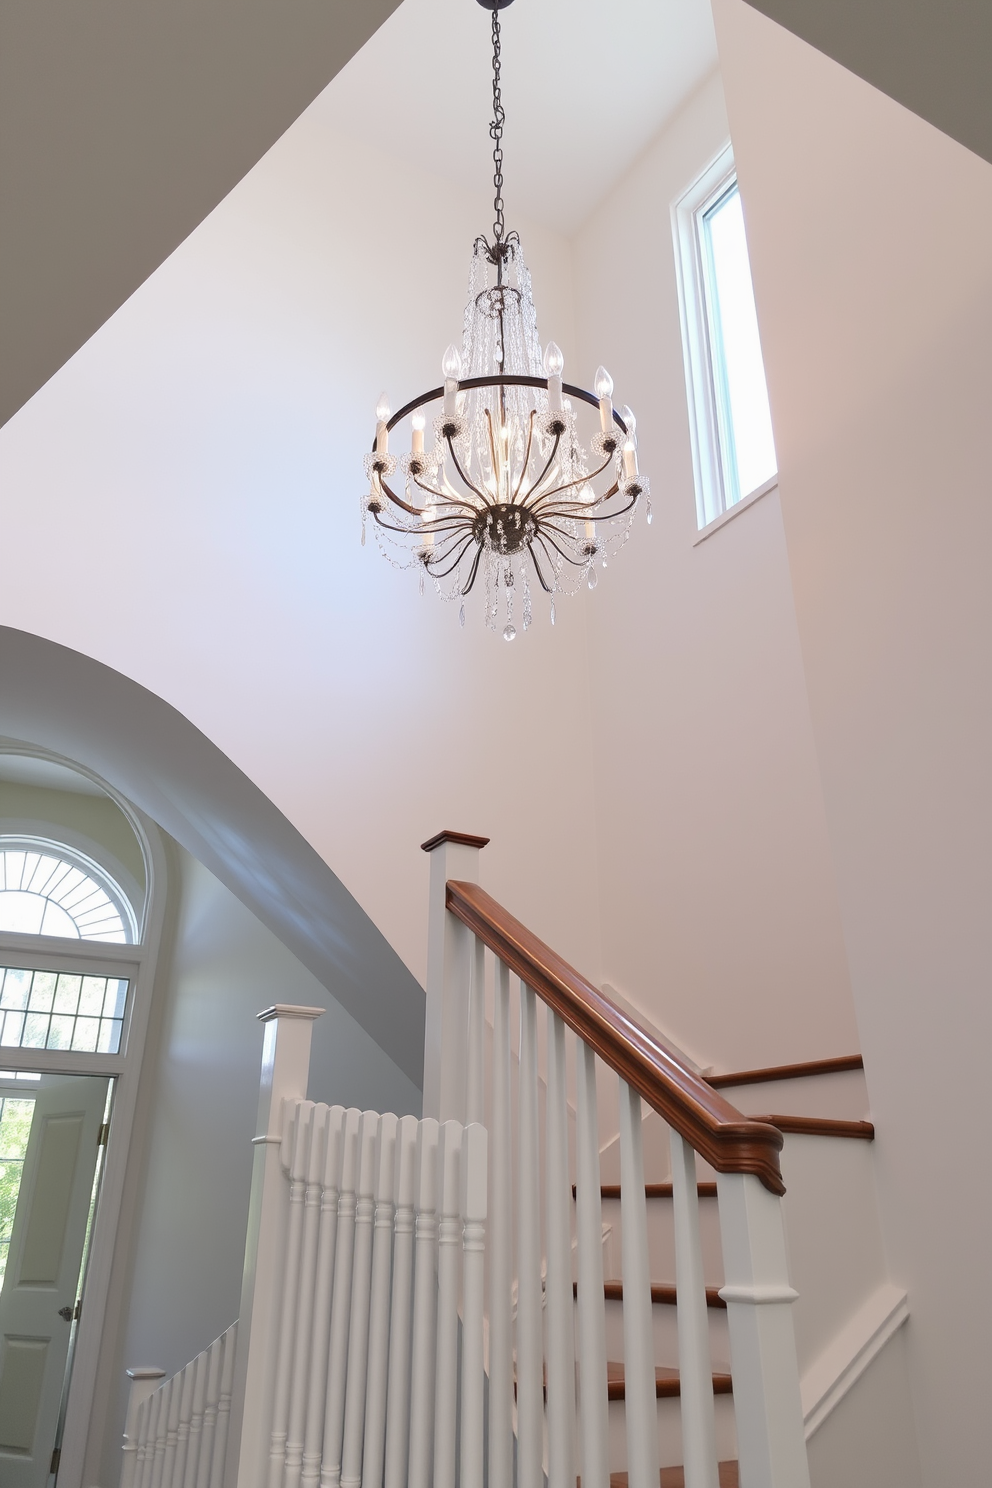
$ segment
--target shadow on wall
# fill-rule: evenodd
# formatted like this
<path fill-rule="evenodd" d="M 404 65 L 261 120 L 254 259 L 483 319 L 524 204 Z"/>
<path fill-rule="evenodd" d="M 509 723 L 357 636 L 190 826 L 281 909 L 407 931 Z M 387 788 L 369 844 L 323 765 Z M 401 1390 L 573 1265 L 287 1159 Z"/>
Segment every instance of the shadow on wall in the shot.
<path fill-rule="evenodd" d="M 0 736 L 40 746 L 82 764 L 107 780 L 209 869 L 295 955 L 419 1089 L 422 1083 L 425 1000 L 422 988 L 343 884 L 281 812 L 208 738 L 167 702 L 118 672 L 68 648 L 12 628 L 0 627 Z"/>

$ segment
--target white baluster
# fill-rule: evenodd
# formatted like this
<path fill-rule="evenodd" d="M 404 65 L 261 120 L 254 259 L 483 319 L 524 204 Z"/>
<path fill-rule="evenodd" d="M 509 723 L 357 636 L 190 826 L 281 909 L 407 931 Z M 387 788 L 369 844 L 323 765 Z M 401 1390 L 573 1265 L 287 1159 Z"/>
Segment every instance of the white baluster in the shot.
<path fill-rule="evenodd" d="M 521 983 L 520 996 L 519 1114 L 518 1119 L 518 1281 L 516 1326 L 517 1348 L 517 1427 L 519 1488 L 543 1488 L 543 1376 L 538 1082 L 536 1000 L 533 990 Z"/>
<path fill-rule="evenodd" d="M 176 1488 L 182 1488 L 185 1476 L 196 1367 L 195 1358 L 181 1372 L 181 1384 L 179 1394 L 177 1437 L 170 1482 Z"/>
<path fill-rule="evenodd" d="M 241 1329 L 238 1321 L 223 1336 L 223 1349 L 216 1423 L 209 1488 L 221 1488 L 227 1468 L 227 1449 L 232 1408 L 233 1389 L 237 1371 L 238 1351 L 237 1345 Z"/>
<path fill-rule="evenodd" d="M 134 1438 L 135 1451 L 131 1461 L 132 1479 L 127 1483 L 122 1474 L 121 1488 L 138 1488 L 143 1479 L 143 1468 L 147 1446 L 148 1425 L 151 1408 L 151 1400 L 146 1400 L 141 1403 L 134 1416 Z"/>
<path fill-rule="evenodd" d="M 471 932 L 446 910 L 446 884 L 449 879 L 478 883 L 480 849 L 489 839 L 442 833 L 423 846 L 431 856 L 428 934 L 428 946 L 423 1115 L 443 1121 L 450 1119 L 465 1120 L 469 964 Z"/>
<path fill-rule="evenodd" d="M 314 1297 L 314 1314 L 307 1385 L 306 1412 L 301 1483 L 303 1488 L 316 1488 L 319 1482 L 325 1408 L 339 1200 L 346 1116 L 344 1108 L 338 1105 L 329 1109 L 327 1119 L 327 1136 L 322 1179 Z"/>
<path fill-rule="evenodd" d="M 194 1376 L 193 1393 L 182 1488 L 196 1488 L 205 1404 L 206 1383 L 209 1359 L 209 1349 L 199 1354 L 193 1364 Z"/>
<path fill-rule="evenodd" d="M 130 1382 L 123 1446 L 123 1458 L 121 1480 L 121 1488 L 134 1488 L 138 1480 L 139 1461 L 143 1459 L 144 1434 L 147 1430 L 148 1413 L 147 1402 L 158 1386 L 158 1382 L 164 1378 L 165 1371 L 157 1368 L 133 1368 L 126 1371 Z"/>
<path fill-rule="evenodd" d="M 642 1116 L 640 1095 L 620 1079 L 621 1216 L 622 1226 L 625 1413 L 629 1488 L 657 1488 L 659 1473 L 655 1366 L 653 1354 L 653 1329 L 647 1239 L 647 1220 L 642 1141 Z"/>
<path fill-rule="evenodd" d="M 314 1103 L 307 1100 L 286 1107 L 287 1131 L 283 1147 L 283 1162 L 288 1160 L 289 1204 L 281 1292 L 279 1340 L 274 1383 L 268 1474 L 269 1488 L 281 1488 L 285 1463 L 299 1288 L 307 1173 Z"/>
<path fill-rule="evenodd" d="M 485 1123 L 485 1048 L 486 1026 L 485 991 L 485 944 L 473 936 L 470 951 L 470 970 L 465 1123 Z"/>
<path fill-rule="evenodd" d="M 437 1155 L 439 1135 L 438 1122 L 429 1118 L 421 1122 L 417 1155 L 418 1187 L 416 1214 L 411 1397 L 410 1413 L 409 1488 L 430 1488 L 433 1462 L 433 1431 L 437 1270 Z"/>
<path fill-rule="evenodd" d="M 574 1488 L 575 1376 L 574 1320 L 571 1250 L 571 1204 L 567 1124 L 568 1120 L 565 1027 L 560 1017 L 548 1008 L 547 1013 L 546 1228 L 547 1381 L 548 1471 L 549 1488 Z"/>
<path fill-rule="evenodd" d="M 482 1485 L 484 1478 L 484 1302 L 485 1226 L 487 1206 L 487 1134 L 484 1126 L 474 1123 L 465 1128 L 462 1141 L 460 1206 L 463 1219 L 463 1270 L 462 1283 L 463 1305 L 460 1445 L 460 1485 Z"/>
<path fill-rule="evenodd" d="M 199 1460 L 195 1488 L 209 1488 L 210 1483 L 216 1433 L 218 1407 L 221 1389 L 221 1376 L 225 1347 L 225 1341 L 223 1336 L 211 1345 L 207 1352 L 207 1362 L 204 1413 Z"/>
<path fill-rule="evenodd" d="M 167 1430 L 161 1478 L 162 1488 L 174 1488 L 174 1474 L 179 1426 L 179 1414 L 183 1385 L 183 1373 L 172 1377 L 170 1383 L 170 1394 Z"/>
<path fill-rule="evenodd" d="M 286 1178 L 281 1159 L 283 1102 L 306 1098 L 312 1023 L 324 1009 L 278 1005 L 259 1015 L 265 1027 L 255 1148 L 238 1332 L 239 1344 L 232 1389 L 229 1422 L 231 1445 L 225 1467 L 225 1488 L 262 1488 L 267 1481 L 280 1322 L 287 1225 Z"/>
<path fill-rule="evenodd" d="M 152 1488 L 167 1488 L 164 1476 L 165 1459 L 168 1446 L 168 1437 L 171 1418 L 174 1379 L 170 1379 L 162 1386 L 159 1398 L 159 1407 L 156 1428 L 155 1450 L 152 1462 L 150 1482 Z"/>
<path fill-rule="evenodd" d="M 809 1480 L 791 1305 L 797 1295 L 789 1282 L 780 1200 L 752 1174 L 717 1174 L 719 1207 L 725 1278 L 721 1296 L 727 1301 L 741 1488 L 808 1488 Z"/>
<path fill-rule="evenodd" d="M 147 1403 L 147 1425 L 143 1460 L 141 1466 L 140 1488 L 151 1488 L 155 1455 L 158 1445 L 158 1422 L 161 1411 L 165 1385 L 161 1385 L 150 1397 Z"/>
<path fill-rule="evenodd" d="M 433 1488 L 456 1488 L 456 1441 L 458 1410 L 458 1303 L 462 1238 L 460 1165 L 463 1128 L 459 1122 L 449 1121 L 441 1127 L 439 1137 L 440 1176 L 440 1218 L 438 1236 L 438 1281 Z"/>
<path fill-rule="evenodd" d="M 308 1389 L 308 1374 L 314 1318 L 317 1252 L 321 1215 L 322 1181 L 326 1158 L 328 1107 L 322 1103 L 314 1106 L 310 1118 L 310 1135 L 307 1156 L 295 1327 L 283 1481 L 284 1488 L 299 1488 L 302 1472 Z"/>
<path fill-rule="evenodd" d="M 413 1282 L 419 1124 L 415 1117 L 405 1116 L 400 1120 L 397 1143 L 396 1208 L 394 1224 L 394 1245 L 387 1398 L 384 1488 L 406 1488 L 409 1456 Z"/>
<path fill-rule="evenodd" d="M 719 1488 L 708 1315 L 700 1230 L 695 1151 L 674 1128 L 670 1128 L 676 1273 L 682 1436 L 685 1488 Z"/>
<path fill-rule="evenodd" d="M 583 1488 L 609 1488 L 608 1418 L 600 1158 L 595 1053 L 579 1039 L 577 1044 L 576 1085 L 577 1104 L 576 1119 L 577 1166 L 576 1211 L 578 1263 L 578 1316 L 580 1373 L 581 1475 Z"/>
<path fill-rule="evenodd" d="M 377 1162 L 371 1291 L 369 1315 L 368 1373 L 362 1477 L 365 1488 L 382 1488 L 384 1465 L 387 1386 L 389 1354 L 390 1289 L 398 1117 L 384 1113 L 380 1122 Z"/>
<path fill-rule="evenodd" d="M 491 1138 L 492 1156 L 492 1200 L 489 1218 L 490 1305 L 489 1310 L 489 1488 L 511 1488 L 513 1471 L 512 1242 L 512 1220 L 513 1208 L 510 1091 L 511 1051 L 509 969 L 497 959 L 494 1004 Z"/>
<path fill-rule="evenodd" d="M 331 1311 L 331 1322 L 320 1475 L 321 1488 L 337 1488 L 340 1482 L 352 1282 L 359 1159 L 359 1132 L 361 1112 L 351 1107 L 346 1113 L 341 1184 L 338 1209 L 335 1267 Z"/>
<path fill-rule="evenodd" d="M 372 1252 L 378 1141 L 380 1116 L 367 1110 L 362 1117 L 359 1143 L 360 1157 L 349 1335 L 347 1380 L 341 1480 L 342 1488 L 360 1488 L 362 1480 L 362 1454 L 366 1397 Z"/>

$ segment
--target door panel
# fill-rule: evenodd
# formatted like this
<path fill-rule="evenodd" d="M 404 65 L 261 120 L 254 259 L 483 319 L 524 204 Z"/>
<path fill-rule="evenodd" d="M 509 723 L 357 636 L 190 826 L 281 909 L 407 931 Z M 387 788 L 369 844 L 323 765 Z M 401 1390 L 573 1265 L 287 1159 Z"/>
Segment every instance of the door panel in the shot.
<path fill-rule="evenodd" d="M 5 1488 L 45 1488 L 58 1425 L 60 1402 L 98 1150 L 99 1134 L 107 1097 L 106 1078 L 45 1075 L 37 1090 L 0 1303 L 0 1483 Z"/>

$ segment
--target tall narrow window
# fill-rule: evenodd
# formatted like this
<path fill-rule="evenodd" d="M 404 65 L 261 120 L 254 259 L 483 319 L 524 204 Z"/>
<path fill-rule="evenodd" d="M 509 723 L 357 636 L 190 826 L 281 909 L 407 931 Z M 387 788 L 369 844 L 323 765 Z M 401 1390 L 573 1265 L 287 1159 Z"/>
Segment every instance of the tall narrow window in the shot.
<path fill-rule="evenodd" d="M 742 204 L 729 149 L 708 169 L 673 209 L 680 283 L 682 321 L 699 528 L 709 524 L 740 501 L 767 489 L 776 479 L 777 465 L 746 242 Z"/>

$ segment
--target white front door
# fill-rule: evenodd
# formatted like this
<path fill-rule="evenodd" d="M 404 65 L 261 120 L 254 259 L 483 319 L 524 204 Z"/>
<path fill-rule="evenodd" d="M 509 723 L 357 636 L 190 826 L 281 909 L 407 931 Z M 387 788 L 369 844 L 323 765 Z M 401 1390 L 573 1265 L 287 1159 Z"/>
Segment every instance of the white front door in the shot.
<path fill-rule="evenodd" d="M 107 1091 L 105 1077 L 44 1075 L 38 1084 L 0 1301 L 0 1483 L 5 1488 L 43 1488 L 48 1479 L 57 1430 L 62 1389 Z"/>

